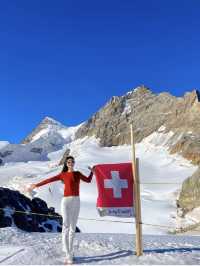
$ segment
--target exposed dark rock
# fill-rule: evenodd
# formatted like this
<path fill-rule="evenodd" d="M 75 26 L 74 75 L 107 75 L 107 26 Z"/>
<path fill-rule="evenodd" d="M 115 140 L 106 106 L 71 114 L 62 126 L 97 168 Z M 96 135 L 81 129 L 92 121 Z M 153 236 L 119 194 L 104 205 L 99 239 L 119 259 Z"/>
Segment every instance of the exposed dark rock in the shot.
<path fill-rule="evenodd" d="M 12 154 L 14 152 L 11 150 L 5 150 L 4 152 L 0 152 L 0 157 L 4 158 Z"/>
<path fill-rule="evenodd" d="M 48 207 L 45 201 L 39 198 L 35 198 L 31 200 L 22 194 L 18 191 L 14 191 L 7 188 L 0 187 L 0 227 L 5 227 L 15 225 L 19 228 L 25 231 L 30 232 L 62 232 L 62 217 L 57 213 L 53 207 L 48 208 Z M 77 226 L 76 232 L 80 232 L 80 230 Z"/>
<path fill-rule="evenodd" d="M 39 212 L 43 214 L 47 214 L 49 211 L 47 204 L 47 203 L 39 198 L 33 198 L 32 200 L 33 212 L 37 212 L 35 213 Z"/>
<path fill-rule="evenodd" d="M 35 147 L 33 148 L 29 151 L 41 154 L 42 152 L 42 148 L 37 148 Z"/>

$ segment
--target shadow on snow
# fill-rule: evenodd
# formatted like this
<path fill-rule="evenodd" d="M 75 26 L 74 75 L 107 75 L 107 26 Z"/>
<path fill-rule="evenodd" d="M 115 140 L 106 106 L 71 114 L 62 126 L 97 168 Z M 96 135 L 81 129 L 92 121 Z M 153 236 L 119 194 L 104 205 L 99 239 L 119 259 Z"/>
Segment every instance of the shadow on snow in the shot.
<path fill-rule="evenodd" d="M 109 261 L 126 257 L 136 255 L 136 253 L 132 251 L 128 250 L 121 250 L 123 251 L 119 251 L 102 255 L 94 256 L 75 257 L 75 263 L 81 264 L 82 263 L 91 263 L 103 261 Z M 143 250 L 144 254 L 153 253 L 171 253 L 175 252 L 180 253 L 198 251 L 200 251 L 200 248 L 190 247 L 192 248 L 174 248 L 156 249 L 145 249 L 144 252 Z"/>
<path fill-rule="evenodd" d="M 172 248 L 156 249 L 146 249 L 142 252 L 147 253 L 159 253 L 174 252 L 182 253 L 186 252 L 199 251 L 200 251 L 200 248 L 197 248 L 193 247 L 189 248 L 185 247 L 187 248 Z"/>
<path fill-rule="evenodd" d="M 88 263 L 102 261 L 106 260 L 107 261 L 121 258 L 131 256 L 129 255 L 134 255 L 134 252 L 129 250 L 124 250 L 120 251 L 106 254 L 104 255 L 92 256 L 76 257 L 75 259 L 75 263 Z"/>

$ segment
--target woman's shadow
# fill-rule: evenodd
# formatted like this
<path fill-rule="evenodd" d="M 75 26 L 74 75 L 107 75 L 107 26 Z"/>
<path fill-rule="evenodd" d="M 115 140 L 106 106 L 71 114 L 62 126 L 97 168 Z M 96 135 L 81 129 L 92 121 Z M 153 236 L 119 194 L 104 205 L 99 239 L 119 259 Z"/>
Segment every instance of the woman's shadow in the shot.
<path fill-rule="evenodd" d="M 85 263 L 93 263 L 101 261 L 110 261 L 116 259 L 127 257 L 135 254 L 133 251 L 127 250 L 122 250 L 120 251 L 114 252 L 103 255 L 92 256 L 76 257 L 74 263 L 80 264 Z"/>

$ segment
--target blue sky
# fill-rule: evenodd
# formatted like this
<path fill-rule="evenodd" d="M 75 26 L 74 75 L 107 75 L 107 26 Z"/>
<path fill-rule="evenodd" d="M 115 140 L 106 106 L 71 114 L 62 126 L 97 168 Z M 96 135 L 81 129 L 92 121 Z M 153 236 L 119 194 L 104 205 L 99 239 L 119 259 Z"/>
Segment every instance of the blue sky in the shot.
<path fill-rule="evenodd" d="M 50 116 L 66 125 L 76 125 L 86 120 L 108 101 L 114 95 L 122 95 L 141 84 L 145 85 L 156 93 L 167 91 L 174 95 L 181 96 L 186 92 L 199 87 L 200 81 L 200 18 L 199 14 L 200 6 L 200 0 L 170 0 L 166 1 L 158 0 L 103 0 L 99 1 L 77 0 L 37 0 L 31 1 L 15 0 L 8 0 L 0 2 L 0 102 L 1 106 L 0 119 L 0 140 L 7 140 L 13 143 L 19 143 L 46 116 Z"/>

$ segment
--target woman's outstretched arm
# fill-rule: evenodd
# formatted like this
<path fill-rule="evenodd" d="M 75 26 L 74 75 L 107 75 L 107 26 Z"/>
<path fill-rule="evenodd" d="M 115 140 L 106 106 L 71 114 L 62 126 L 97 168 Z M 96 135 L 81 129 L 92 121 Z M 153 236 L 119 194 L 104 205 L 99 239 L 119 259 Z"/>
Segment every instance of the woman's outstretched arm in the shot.
<path fill-rule="evenodd" d="M 48 178 L 38 183 L 32 184 L 30 186 L 28 190 L 30 190 L 28 191 L 35 189 L 33 188 L 39 187 L 52 182 L 57 181 L 62 179 L 61 177 L 61 173 L 53 177 L 49 178 Z"/>

